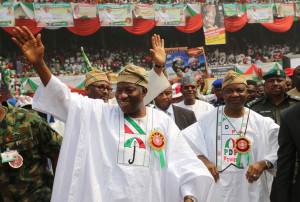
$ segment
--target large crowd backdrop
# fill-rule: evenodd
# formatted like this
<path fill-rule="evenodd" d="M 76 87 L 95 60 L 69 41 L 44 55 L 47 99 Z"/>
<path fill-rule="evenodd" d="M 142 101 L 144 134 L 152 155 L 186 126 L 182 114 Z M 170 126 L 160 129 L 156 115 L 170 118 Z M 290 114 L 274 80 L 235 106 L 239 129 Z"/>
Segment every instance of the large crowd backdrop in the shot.
<path fill-rule="evenodd" d="M 246 48 L 241 49 L 237 46 L 235 49 L 227 48 L 218 48 L 211 46 L 205 50 L 206 56 L 206 61 L 208 66 L 228 65 L 228 66 L 236 64 L 254 64 L 274 62 L 281 62 L 284 55 L 299 53 L 299 45 L 295 44 L 271 44 L 259 46 L 258 44 L 252 43 L 246 43 Z M 134 64 L 149 70 L 153 67 L 153 60 L 150 51 L 144 48 L 117 48 L 95 50 L 95 48 L 87 48 L 84 49 L 94 70 L 106 71 L 112 73 L 116 73 L 128 64 Z M 48 51 L 45 56 L 45 61 L 53 75 L 60 76 L 65 76 L 82 75 L 86 73 L 87 69 L 81 51 Z M 0 57 L 1 79 L 1 86 L 5 84 L 8 88 L 10 93 L 10 97 L 16 96 L 16 90 L 20 90 L 21 82 L 20 78 L 36 77 L 37 75 L 33 67 L 26 59 L 23 55 L 17 56 L 17 60 L 21 67 L 21 72 L 17 72 L 13 67 L 12 57 L 9 55 Z"/>

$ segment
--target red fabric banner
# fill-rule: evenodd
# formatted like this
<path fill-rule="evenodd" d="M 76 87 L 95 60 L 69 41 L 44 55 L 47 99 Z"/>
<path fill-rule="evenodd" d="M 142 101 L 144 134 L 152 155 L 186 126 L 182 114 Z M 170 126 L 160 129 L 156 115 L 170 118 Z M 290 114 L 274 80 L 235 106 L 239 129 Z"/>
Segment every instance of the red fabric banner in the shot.
<path fill-rule="evenodd" d="M 291 27 L 293 23 L 294 19 L 294 16 L 287 16 L 289 17 L 285 17 L 280 19 L 274 19 L 274 23 L 261 23 L 261 25 L 262 25 L 271 31 L 276 32 L 284 32 L 288 31 Z"/>
<path fill-rule="evenodd" d="M 138 18 L 133 18 L 133 26 L 124 26 L 123 28 L 129 32 L 133 34 L 140 35 L 144 34 L 150 31 L 155 25 L 155 20 L 149 20 Z"/>
<path fill-rule="evenodd" d="M 37 34 L 39 32 L 44 28 L 42 27 L 36 27 L 36 23 L 35 19 L 15 19 L 16 26 L 22 27 L 20 26 L 26 26 L 33 34 Z M 3 27 L 1 28 L 10 34 L 10 35 L 14 35 L 12 31 L 15 28 L 13 27 Z"/>
<path fill-rule="evenodd" d="M 245 26 L 247 22 L 247 14 L 246 12 L 243 16 L 239 17 L 225 17 L 225 27 L 226 31 L 233 32 L 235 32 L 239 30 Z"/>
<path fill-rule="evenodd" d="M 94 17 L 96 18 L 86 20 L 78 19 L 74 19 L 74 27 L 67 27 L 68 30 L 75 34 L 82 36 L 87 36 L 92 34 L 96 32 L 100 27 L 100 25 L 99 16 Z"/>
<path fill-rule="evenodd" d="M 80 89 L 69 86 L 67 87 L 72 91 L 70 92 L 75 92 L 84 96 L 85 96 L 85 89 Z"/>
<path fill-rule="evenodd" d="M 203 24 L 202 13 L 200 13 L 190 18 L 186 18 L 186 26 L 175 26 L 175 28 L 182 32 L 187 33 L 193 33 L 197 31 L 202 28 Z"/>
<path fill-rule="evenodd" d="M 75 34 L 83 36 L 87 36 L 95 33 L 100 27 L 99 17 L 97 15 L 95 18 L 87 20 L 74 19 L 74 27 L 67 27 L 68 30 Z M 134 18 L 133 21 L 133 26 L 129 27 L 123 27 L 124 29 L 133 34 L 140 35 L 144 34 L 150 31 L 155 25 L 155 20 L 149 20 Z M 274 23 L 260 23 L 265 27 L 271 31 L 276 32 L 284 32 L 288 31 L 291 27 L 293 23 L 294 17 L 290 16 L 279 19 L 274 19 Z M 187 33 L 193 33 L 197 31 L 203 27 L 202 13 L 201 13 L 190 18 L 186 18 L 186 26 L 175 26 L 175 28 L 182 32 Z M 243 16 L 239 17 L 225 17 L 225 30 L 231 32 L 235 32 L 239 30 L 245 26 L 247 22 L 247 12 Z M 27 26 L 32 33 L 36 34 L 41 31 L 44 27 L 36 27 L 36 21 L 33 19 L 16 19 L 16 26 Z M 12 35 L 13 35 L 13 27 L 2 27 L 5 31 Z"/>

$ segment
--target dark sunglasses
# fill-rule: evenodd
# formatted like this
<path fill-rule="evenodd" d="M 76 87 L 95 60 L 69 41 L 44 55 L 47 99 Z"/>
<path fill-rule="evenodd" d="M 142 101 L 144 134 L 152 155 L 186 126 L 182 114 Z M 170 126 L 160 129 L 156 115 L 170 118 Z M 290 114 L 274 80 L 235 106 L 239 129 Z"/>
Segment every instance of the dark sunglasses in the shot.
<path fill-rule="evenodd" d="M 91 84 L 88 86 L 91 86 L 97 88 L 102 91 L 107 90 L 107 91 L 111 91 L 114 89 L 109 87 L 110 86 L 101 85 L 97 85 Z"/>

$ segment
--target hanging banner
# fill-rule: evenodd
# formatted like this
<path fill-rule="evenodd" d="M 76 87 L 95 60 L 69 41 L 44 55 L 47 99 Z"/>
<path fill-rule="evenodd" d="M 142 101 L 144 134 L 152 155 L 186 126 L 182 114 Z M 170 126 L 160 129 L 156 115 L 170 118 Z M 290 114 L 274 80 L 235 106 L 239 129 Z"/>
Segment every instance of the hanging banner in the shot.
<path fill-rule="evenodd" d="M 224 14 L 223 7 L 222 5 L 206 4 L 202 6 L 203 23 L 203 27 L 205 38 L 205 44 L 208 45 L 222 44 L 226 44 L 225 27 Z"/>
<path fill-rule="evenodd" d="M 196 47 L 198 48 L 187 49 L 189 50 L 170 53 L 169 52 L 166 56 L 166 67 L 169 81 L 171 79 L 181 78 L 184 76 L 193 76 L 197 78 L 202 77 L 207 77 L 207 72 L 205 55 L 203 47 Z"/>
<path fill-rule="evenodd" d="M 56 3 L 58 4 L 50 3 L 42 3 L 44 4 L 38 3 L 34 3 L 34 9 L 35 19 L 37 23 L 37 27 L 72 27 L 74 26 L 73 19 L 73 15 L 71 5 L 70 3 Z"/>
<path fill-rule="evenodd" d="M 14 27 L 15 25 L 14 9 L 13 2 L 6 2 L 2 4 L 0 4 L 0 27 Z"/>
<path fill-rule="evenodd" d="M 135 18 L 152 19 L 154 19 L 154 8 L 153 4 L 133 4 L 133 13 Z"/>
<path fill-rule="evenodd" d="M 74 19 L 92 19 L 96 17 L 97 8 L 96 10 L 96 4 L 92 4 L 78 3 L 71 3 L 73 12 L 73 15 Z"/>
<path fill-rule="evenodd" d="M 200 13 L 201 13 L 201 5 L 199 4 L 187 4 L 187 7 L 192 16 L 194 16 Z"/>
<path fill-rule="evenodd" d="M 246 4 L 247 12 L 248 23 L 273 23 L 273 18 L 272 5 L 270 4 Z"/>
<path fill-rule="evenodd" d="M 102 26 L 131 26 L 133 25 L 132 16 L 132 9 L 131 5 L 108 4 L 107 4 L 98 4 L 98 10 L 100 22 L 101 27 Z"/>
<path fill-rule="evenodd" d="M 292 3 L 276 3 L 275 5 L 276 9 L 277 17 L 295 16 L 293 15 L 295 15 L 294 8 L 294 4 Z"/>
<path fill-rule="evenodd" d="M 295 3 L 295 8 L 296 16 L 299 17 L 300 17 L 300 3 L 298 2 L 299 3 Z"/>
<path fill-rule="evenodd" d="M 184 10 L 186 6 L 187 5 L 174 5 L 170 4 L 166 5 L 154 4 L 154 12 L 155 16 L 156 26 L 185 26 L 185 17 Z"/>
<path fill-rule="evenodd" d="M 241 4 L 223 4 L 224 8 L 224 15 L 228 17 L 241 17 L 246 11 L 246 6 Z"/>
<path fill-rule="evenodd" d="M 233 65 L 231 66 L 209 66 L 207 67 L 208 71 L 208 74 L 210 74 L 212 78 L 216 78 L 225 77 L 226 73 L 231 70 L 235 71 L 235 66 Z"/>

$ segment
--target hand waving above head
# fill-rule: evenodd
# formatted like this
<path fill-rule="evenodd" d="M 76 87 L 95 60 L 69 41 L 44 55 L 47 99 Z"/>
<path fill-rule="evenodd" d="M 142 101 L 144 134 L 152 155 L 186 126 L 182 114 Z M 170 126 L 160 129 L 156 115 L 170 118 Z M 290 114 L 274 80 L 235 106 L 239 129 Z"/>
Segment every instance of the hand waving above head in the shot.
<path fill-rule="evenodd" d="M 23 53 L 30 62 L 35 65 L 41 62 L 42 62 L 44 53 L 44 47 L 41 41 L 41 34 L 38 34 L 36 38 L 32 34 L 27 27 L 23 26 L 22 29 L 20 27 L 16 27 L 12 32 L 16 35 L 12 39 L 15 44 L 19 46 Z"/>
<path fill-rule="evenodd" d="M 12 40 L 22 51 L 25 56 L 34 66 L 41 79 L 41 80 L 45 86 L 47 85 L 52 75 L 50 71 L 46 65 L 43 59 L 44 51 L 44 47 L 41 41 L 41 34 L 38 34 L 36 38 L 33 35 L 27 27 L 23 26 L 22 28 L 18 27 L 16 27 L 13 31 L 15 37 L 12 38 Z"/>

